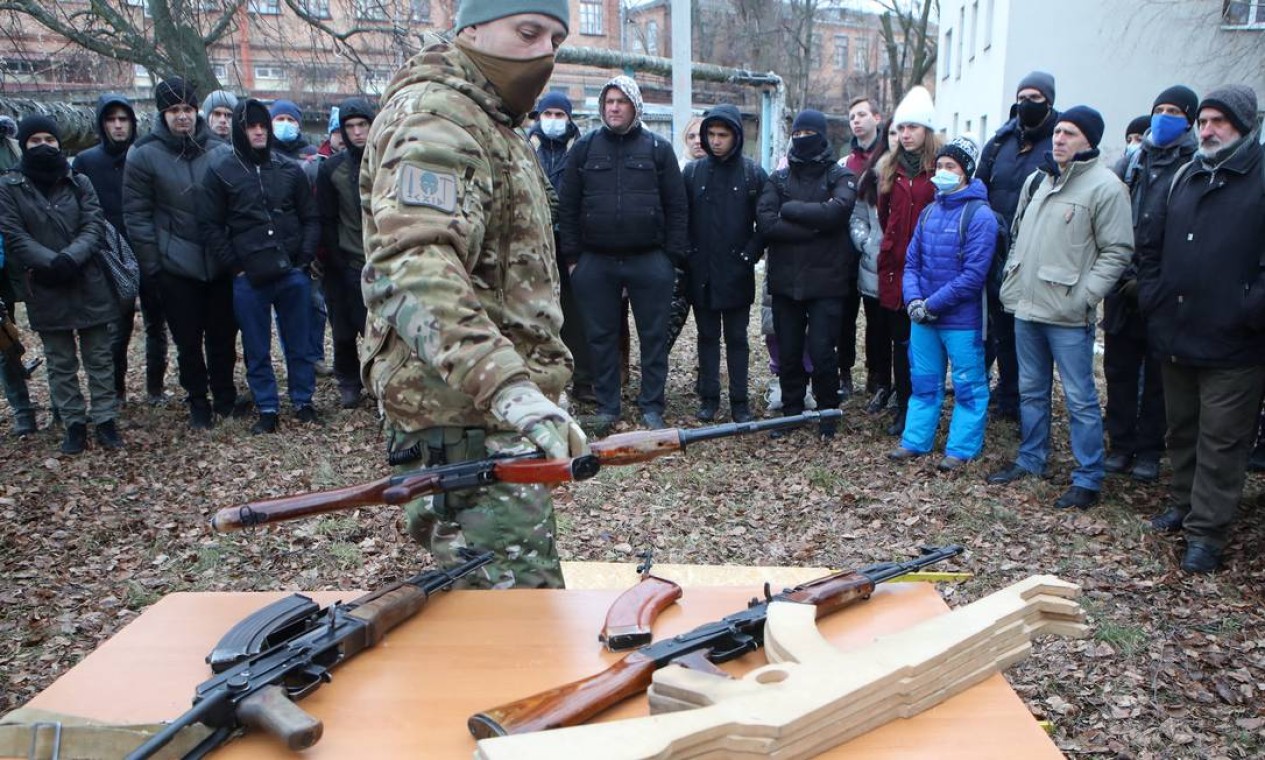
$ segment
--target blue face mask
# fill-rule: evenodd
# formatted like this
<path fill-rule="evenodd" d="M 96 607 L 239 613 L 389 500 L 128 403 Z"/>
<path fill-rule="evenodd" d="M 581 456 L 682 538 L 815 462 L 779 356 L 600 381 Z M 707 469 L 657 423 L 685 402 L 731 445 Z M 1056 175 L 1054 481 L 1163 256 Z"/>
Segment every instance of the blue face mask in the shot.
<path fill-rule="evenodd" d="M 562 137 L 566 134 L 568 124 L 568 120 L 564 118 L 541 118 L 539 122 L 543 133 L 549 138 L 558 139 Z"/>
<path fill-rule="evenodd" d="M 948 170 L 940 169 L 929 179 L 940 193 L 945 194 L 952 192 L 957 189 L 962 183 L 963 178 L 957 174 Z"/>
<path fill-rule="evenodd" d="M 1151 115 L 1151 137 L 1152 143 L 1159 147 L 1167 147 L 1182 137 L 1190 129 L 1190 124 L 1184 116 L 1176 116 L 1162 113 Z"/>
<path fill-rule="evenodd" d="M 273 132 L 276 139 L 281 142 L 289 142 L 295 139 L 299 136 L 299 126 L 292 122 L 273 121 Z"/>

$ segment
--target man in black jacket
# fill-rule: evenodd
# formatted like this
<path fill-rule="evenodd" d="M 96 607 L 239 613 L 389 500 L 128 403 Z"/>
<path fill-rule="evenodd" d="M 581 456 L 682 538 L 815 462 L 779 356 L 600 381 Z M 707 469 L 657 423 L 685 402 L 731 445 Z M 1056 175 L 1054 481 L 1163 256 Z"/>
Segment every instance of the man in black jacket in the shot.
<path fill-rule="evenodd" d="M 214 138 L 199 111 L 195 88 L 176 76 L 160 82 L 154 90 L 159 115 L 150 134 L 139 139 L 128 156 L 124 172 L 123 218 L 144 277 L 158 282 L 165 315 L 176 347 L 180 384 L 189 396 L 191 426 L 196 429 L 211 429 L 214 412 L 225 416 L 234 413 L 237 399 L 234 377 L 237 328 L 233 313 L 232 280 L 227 267 L 206 250 L 198 230 L 197 192 L 213 153 L 232 150 Z"/>
<path fill-rule="evenodd" d="M 323 161 L 317 174 L 316 201 L 321 223 L 322 242 L 327 258 L 323 281 L 333 336 L 333 369 L 340 391 L 341 407 L 350 409 L 361 403 L 362 387 L 356 337 L 364 334 L 367 311 L 360 287 L 360 279 L 365 260 L 362 233 L 362 213 L 359 184 L 361 159 L 375 113 L 371 105 L 363 98 L 350 98 L 338 106 L 338 128 L 346 149 Z"/>
<path fill-rule="evenodd" d="M 128 152 L 136 138 L 137 120 L 131 103 L 123 94 L 107 93 L 98 98 L 96 120 L 99 144 L 78 154 L 71 165 L 74 170 L 85 175 L 92 183 L 107 221 L 127 239 L 123 210 L 123 181 Z M 167 362 L 167 334 L 157 281 L 152 277 L 142 277 L 140 297 L 141 309 L 146 339 L 146 390 L 148 403 L 155 405 L 164 402 L 163 386 Z M 126 401 L 125 378 L 128 364 L 127 357 L 135 320 L 135 303 L 125 309 L 112 336 L 115 390 L 120 404 Z"/>
<path fill-rule="evenodd" d="M 617 76 L 605 85 L 599 98 L 604 126 L 582 137 L 570 153 L 560 193 L 560 242 L 586 321 L 586 329 L 593 360 L 600 428 L 610 427 L 620 416 L 619 334 L 621 318 L 621 292 L 627 289 L 641 346 L 641 387 L 638 402 L 647 428 L 663 429 L 667 370 L 669 310 L 677 268 L 683 266 L 688 243 L 686 199 L 680 169 L 669 142 L 643 127 L 641 94 L 638 85 L 628 76 Z"/>
<path fill-rule="evenodd" d="M 683 171 L 689 208 L 690 245 L 686 269 L 698 335 L 700 407 L 696 418 L 707 423 L 715 419 L 719 406 L 720 384 L 720 342 L 723 331 L 728 371 L 731 414 L 735 423 L 752 420 L 748 399 L 749 350 L 747 332 L 755 290 L 753 266 L 763 254 L 763 241 L 755 230 L 756 204 L 768 179 L 764 170 L 742 154 L 744 132 L 738 108 L 725 104 L 709 109 L 700 126 L 706 157 L 689 163 Z"/>
<path fill-rule="evenodd" d="M 1104 300 L 1102 327 L 1105 338 L 1104 369 L 1107 397 L 1104 427 L 1111 445 L 1103 466 L 1108 473 L 1131 472 L 1133 479 L 1151 483 L 1158 478 L 1160 457 L 1164 449 L 1165 421 L 1161 361 L 1148 346 L 1146 320 L 1137 308 L 1136 262 L 1128 268 L 1114 290 Z M 1157 218 L 1162 218 L 1173 176 L 1195 153 L 1199 140 L 1192 129 L 1199 100 L 1192 90 L 1180 85 L 1168 88 L 1156 98 L 1139 149 L 1125 160 L 1121 176 L 1130 191 L 1135 241 L 1157 233 L 1152 228 Z"/>
<path fill-rule="evenodd" d="M 208 169 L 203 185 L 203 207 L 198 224 L 210 252 L 235 274 L 233 281 L 234 309 L 241 328 L 247 363 L 247 378 L 260 415 L 251 432 L 257 434 L 276 432 L 279 407 L 277 384 L 271 361 L 271 315 L 274 308 L 285 348 L 289 396 L 300 422 L 316 422 L 316 413 L 312 403 L 316 369 L 304 349 L 309 324 L 311 279 L 308 272 L 320 237 L 320 224 L 307 177 L 297 163 L 272 154 L 272 121 L 265 105 L 249 98 L 234 109 L 232 128 L 232 152 L 219 156 Z"/>
<path fill-rule="evenodd" d="M 1185 531 L 1187 546 L 1181 569 L 1206 574 L 1219 568 L 1244 484 L 1246 463 L 1255 431 L 1256 413 L 1265 385 L 1265 267 L 1262 263 L 1262 242 L 1265 238 L 1265 170 L 1255 91 L 1243 85 L 1230 85 L 1210 92 L 1199 105 L 1197 126 L 1201 143 L 1193 161 L 1178 172 L 1152 234 L 1139 239 L 1139 302 L 1148 319 L 1150 340 L 1162 358 L 1173 497 L 1173 506 L 1150 522 L 1157 531 Z"/>
<path fill-rule="evenodd" d="M 792 126 L 792 142 L 787 167 L 776 171 L 764 188 L 757 207 L 757 225 L 769 248 L 768 282 L 773 301 L 774 328 L 778 341 L 784 416 L 802 414 L 808 378 L 801 361 L 806 346 L 813 365 L 811 382 L 819 410 L 837 408 L 840 402 L 840 380 L 836 350 L 846 294 L 855 287 L 856 252 L 851 242 L 848 226 L 857 193 L 855 174 L 836 163 L 830 154 L 824 114 L 807 109 L 796 116 Z M 836 422 L 822 422 L 820 436 L 826 440 L 835 437 Z"/>
<path fill-rule="evenodd" d="M 1032 71 L 1018 83 L 1012 119 L 1000 128 L 983 148 L 976 175 L 988 189 L 990 206 L 1002 216 L 1009 229 L 1031 174 L 1036 171 L 1047 153 L 1052 150 L 1053 131 L 1060 115 L 1054 108 L 1056 90 L 1054 77 L 1046 72 Z M 986 347 L 986 367 L 997 361 L 998 377 L 996 386 L 989 396 L 1000 418 L 1019 421 L 1018 361 L 1015 343 L 1014 316 L 1002 309 L 996 283 L 990 283 L 988 289 L 988 323 Z"/>

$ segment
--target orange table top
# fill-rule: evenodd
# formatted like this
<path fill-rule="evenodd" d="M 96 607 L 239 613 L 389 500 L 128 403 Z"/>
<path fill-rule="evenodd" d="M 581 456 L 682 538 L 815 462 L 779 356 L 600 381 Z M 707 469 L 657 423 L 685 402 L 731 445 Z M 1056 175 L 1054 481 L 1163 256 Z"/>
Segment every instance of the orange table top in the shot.
<path fill-rule="evenodd" d="M 304 755 L 310 758 L 470 758 L 476 744 L 465 728 L 469 715 L 600 671 L 621 656 L 601 650 L 596 635 L 618 590 L 518 591 L 459 591 L 438 595 L 421 613 L 389 633 L 383 643 L 334 669 L 333 679 L 299 704 L 325 723 L 324 738 Z M 175 593 L 162 599 L 30 702 L 29 706 L 118 723 L 169 721 L 188 709 L 196 685 L 211 675 L 203 659 L 223 633 L 248 614 L 286 593 Z M 1056 758 L 1062 756 L 1002 676 L 997 675 L 913 719 L 898 719 L 821 756 L 828 758 Z M 826 638 L 845 648 L 861 647 L 874 637 L 944 612 L 947 608 L 931 584 L 901 583 L 882 585 L 870 600 L 820 620 Z M 655 626 L 656 641 L 744 608 L 754 589 L 747 587 L 687 588 L 683 599 L 661 615 Z M 253 735 L 237 739 L 214 754 L 218 758 L 271 758 L 286 752 L 271 736 Z M 648 714 L 647 700 L 641 695 L 606 712 L 598 720 L 611 720 Z M 758 651 L 722 667 L 737 675 L 766 663 Z M 356 598 L 360 592 L 321 592 L 309 594 L 321 604 Z"/>

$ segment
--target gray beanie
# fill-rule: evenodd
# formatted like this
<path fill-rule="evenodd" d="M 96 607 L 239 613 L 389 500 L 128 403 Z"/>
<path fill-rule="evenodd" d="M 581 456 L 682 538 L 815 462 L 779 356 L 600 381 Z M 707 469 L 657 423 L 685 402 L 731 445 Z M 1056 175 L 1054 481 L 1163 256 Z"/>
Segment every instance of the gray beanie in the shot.
<path fill-rule="evenodd" d="M 1258 100 L 1255 92 L 1250 86 L 1235 84 L 1218 88 L 1207 94 L 1199 105 L 1199 110 L 1206 108 L 1213 108 L 1223 113 L 1243 136 L 1257 129 Z"/>
<path fill-rule="evenodd" d="M 1041 71 L 1033 71 L 1021 79 L 1016 89 L 1016 94 L 1024 89 L 1031 88 L 1038 90 L 1052 106 L 1055 101 L 1055 80 L 1052 74 Z"/>
<path fill-rule="evenodd" d="M 202 112 L 204 117 L 209 117 L 210 113 L 216 108 L 223 107 L 231 110 L 237 107 L 238 101 L 237 97 L 231 92 L 224 90 L 216 90 L 207 95 L 202 104 Z"/>
<path fill-rule="evenodd" d="M 570 10 L 568 0 L 462 0 L 456 16 L 455 32 L 470 26 L 518 14 L 537 13 L 550 16 L 560 21 L 569 33 Z"/>

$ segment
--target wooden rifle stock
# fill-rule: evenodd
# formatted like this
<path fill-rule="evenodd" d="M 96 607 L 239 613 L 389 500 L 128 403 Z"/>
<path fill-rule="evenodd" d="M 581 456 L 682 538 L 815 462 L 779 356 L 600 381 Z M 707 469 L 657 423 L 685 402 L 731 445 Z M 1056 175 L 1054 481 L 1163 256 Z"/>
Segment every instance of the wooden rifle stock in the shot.
<path fill-rule="evenodd" d="M 479 487 L 497 482 L 528 484 L 555 484 L 586 479 L 595 475 L 601 466 L 636 464 L 685 449 L 692 442 L 784 429 L 842 417 L 840 410 L 827 410 L 786 417 L 745 423 L 731 423 L 692 429 L 679 428 L 621 433 L 589 444 L 592 454 L 568 460 L 545 460 L 542 451 L 419 469 L 365 484 L 254 501 L 218 510 L 210 521 L 215 532 L 230 532 L 269 523 L 382 504 L 401 505 L 419 497 L 454 490 Z"/>
<path fill-rule="evenodd" d="M 652 639 L 652 624 L 660 613 L 682 596 L 683 592 L 678 584 L 651 574 L 652 552 L 648 550 L 640 555 L 644 562 L 636 567 L 640 577 L 639 582 L 622 593 L 612 604 L 608 611 L 598 638 L 609 651 L 620 651 L 636 648 L 650 643 Z"/>

